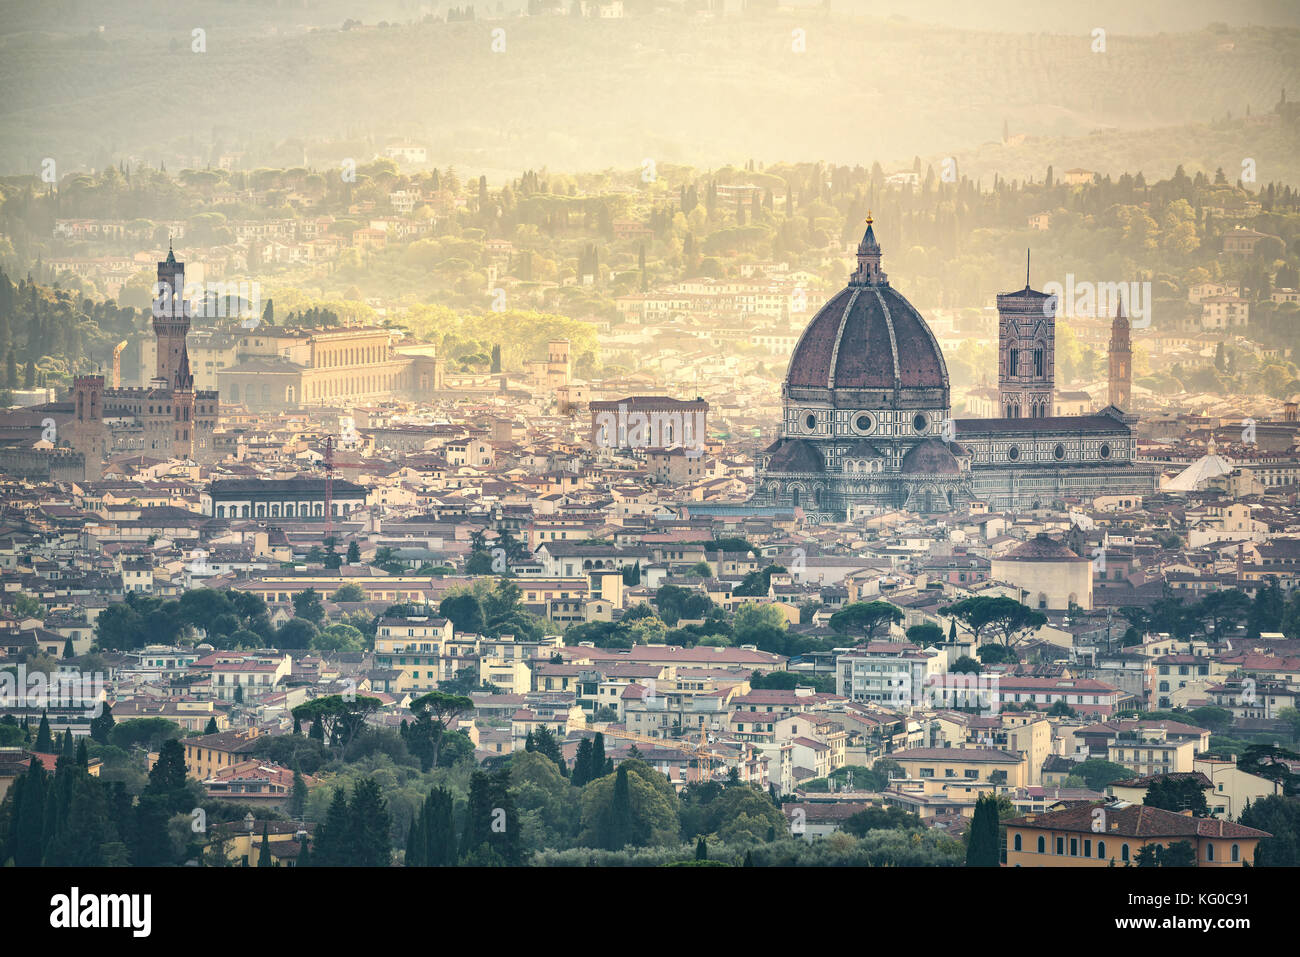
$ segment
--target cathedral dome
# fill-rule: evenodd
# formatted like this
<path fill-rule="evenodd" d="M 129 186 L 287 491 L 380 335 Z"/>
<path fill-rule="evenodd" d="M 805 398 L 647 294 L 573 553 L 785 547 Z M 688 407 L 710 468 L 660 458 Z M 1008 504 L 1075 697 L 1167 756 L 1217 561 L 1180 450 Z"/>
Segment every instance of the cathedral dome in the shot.
<path fill-rule="evenodd" d="M 805 329 L 791 357 L 786 378 L 786 393 L 815 399 L 822 390 L 848 390 L 881 394 L 882 408 L 905 408 L 947 406 L 949 377 L 939 344 L 919 312 L 890 285 L 880 267 L 880 250 L 869 222 L 867 232 L 858 248 L 859 265 L 847 287 L 830 299 L 818 312 Z"/>

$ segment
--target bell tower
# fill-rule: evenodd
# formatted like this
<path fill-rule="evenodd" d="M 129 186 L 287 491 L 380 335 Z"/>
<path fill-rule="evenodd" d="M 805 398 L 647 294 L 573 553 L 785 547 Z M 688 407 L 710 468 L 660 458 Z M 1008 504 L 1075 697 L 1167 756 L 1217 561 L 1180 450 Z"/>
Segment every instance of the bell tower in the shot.
<path fill-rule="evenodd" d="M 1132 371 L 1132 356 L 1130 332 L 1130 325 L 1121 299 L 1118 306 L 1116 315 L 1113 321 L 1109 346 L 1109 385 L 1108 404 L 1122 411 L 1128 411 L 1131 403 Z"/>
<path fill-rule="evenodd" d="M 1044 418 L 1052 416 L 1054 411 L 1054 358 L 1056 297 L 1030 288 L 1027 256 L 1026 284 L 1023 290 L 997 295 L 997 306 L 999 317 L 999 416 L 1006 418 Z"/>

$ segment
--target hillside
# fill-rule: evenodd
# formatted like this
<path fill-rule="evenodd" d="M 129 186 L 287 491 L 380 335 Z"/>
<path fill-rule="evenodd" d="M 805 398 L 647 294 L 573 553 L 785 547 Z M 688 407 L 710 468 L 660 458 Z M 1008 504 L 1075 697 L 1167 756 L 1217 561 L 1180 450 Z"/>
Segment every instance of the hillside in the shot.
<path fill-rule="evenodd" d="M 1002 34 L 808 11 L 702 22 L 669 13 L 614 21 L 543 17 L 382 27 L 261 32 L 211 22 L 204 53 L 190 52 L 191 15 L 164 19 L 148 32 L 11 33 L 0 37 L 0 172 L 36 172 L 43 157 L 55 157 L 60 172 L 132 158 L 152 164 L 205 165 L 225 153 L 242 165 L 331 165 L 350 155 L 363 159 L 394 138 L 406 137 L 430 148 L 430 159 L 478 172 L 544 166 L 573 169 L 640 166 L 644 158 L 709 166 L 749 158 L 864 163 L 949 154 L 1001 141 L 1003 130 L 1038 138 L 1074 138 L 1108 127 L 1121 133 L 1270 111 L 1284 88 L 1300 89 L 1300 31 L 1215 28 L 1190 33 L 1108 37 L 1106 53 L 1092 53 L 1088 35 Z M 1129 168 L 1157 165 L 1148 144 L 1135 135 L 1118 159 Z M 1238 165 L 1242 151 L 1236 139 L 1213 164 Z M 791 52 L 793 30 L 806 30 L 806 53 Z M 505 52 L 491 50 L 493 29 L 505 29 Z M 1277 161 L 1294 151 L 1294 138 L 1276 147 Z M 1035 152 L 1031 170 L 1046 165 Z"/>

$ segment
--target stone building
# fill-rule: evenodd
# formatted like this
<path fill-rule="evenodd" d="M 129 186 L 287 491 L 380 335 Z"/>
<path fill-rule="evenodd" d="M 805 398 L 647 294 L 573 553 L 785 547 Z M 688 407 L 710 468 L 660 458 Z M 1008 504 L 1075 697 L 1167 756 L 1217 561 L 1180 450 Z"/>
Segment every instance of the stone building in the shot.
<path fill-rule="evenodd" d="M 325 518 L 326 479 L 320 478 L 300 477 L 289 479 L 226 479 L 212 481 L 202 498 L 205 513 L 219 519 L 250 518 Z M 344 518 L 366 505 L 366 487 L 335 478 L 332 483 L 331 510 L 334 518 Z"/>
<path fill-rule="evenodd" d="M 1119 492 L 1150 493 L 1158 488 L 1155 469 L 1134 463 L 1135 435 L 1119 410 L 1109 407 L 1092 416 L 1053 416 L 1055 308 L 1050 296 L 1030 288 L 999 296 L 1001 418 L 951 420 L 949 378 L 941 348 L 922 316 L 889 282 L 882 268 L 882 254 L 870 220 L 857 252 L 858 265 L 845 289 L 830 299 L 808 323 L 791 357 L 783 390 L 783 419 L 778 439 L 763 452 L 752 506 L 801 507 L 815 521 L 840 521 L 864 510 L 905 509 L 928 514 L 960 509 L 977 500 L 999 509 L 1047 506 L 1057 500 Z"/>
<path fill-rule="evenodd" d="M 231 404 L 242 404 L 251 411 L 287 411 L 312 406 L 349 406 L 355 403 L 378 402 L 398 396 L 426 399 L 442 388 L 443 361 L 420 350 L 408 355 L 397 348 L 395 332 L 381 327 L 358 327 L 311 329 L 261 326 L 243 334 L 235 345 L 237 363 L 217 372 L 222 394 Z"/>
<path fill-rule="evenodd" d="M 1068 610 L 1073 604 L 1090 611 L 1093 604 L 1093 581 L 1094 559 L 1090 556 L 1081 556 L 1064 543 L 1042 534 L 1016 547 L 1004 556 L 991 559 L 991 574 L 994 579 L 1014 585 L 1021 590 L 1021 600 L 1030 607 L 1042 610 Z"/>

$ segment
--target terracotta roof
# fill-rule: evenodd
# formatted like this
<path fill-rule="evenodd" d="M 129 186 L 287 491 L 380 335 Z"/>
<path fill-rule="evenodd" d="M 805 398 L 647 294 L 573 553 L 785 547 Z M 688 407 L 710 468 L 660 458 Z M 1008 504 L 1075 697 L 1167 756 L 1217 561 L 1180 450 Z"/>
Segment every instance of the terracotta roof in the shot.
<path fill-rule="evenodd" d="M 1070 808 L 1010 819 L 1006 823 L 1011 826 L 1102 834 L 1123 837 L 1147 837 L 1151 838 L 1184 837 L 1261 838 L 1273 836 L 1267 832 L 1215 818 L 1198 818 L 1145 805 L 1097 802 L 1086 802 Z M 1095 832 L 1094 828 L 1098 820 L 1105 820 L 1105 832 Z M 1104 818 L 1094 815 L 1096 809 L 1104 809 Z"/>

